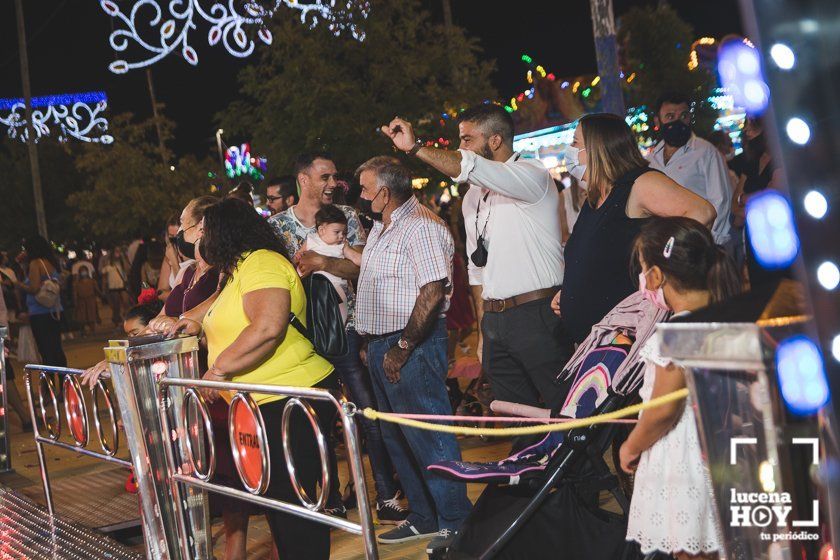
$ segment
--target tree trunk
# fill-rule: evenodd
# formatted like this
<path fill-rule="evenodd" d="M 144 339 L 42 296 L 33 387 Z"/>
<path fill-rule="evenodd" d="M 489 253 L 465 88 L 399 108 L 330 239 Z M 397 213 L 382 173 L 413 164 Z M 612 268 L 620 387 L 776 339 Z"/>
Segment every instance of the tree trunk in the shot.
<path fill-rule="evenodd" d="M 612 0 L 590 0 L 595 45 L 598 69 L 602 94 L 602 106 L 604 111 L 624 116 L 625 110 L 619 75 L 618 56 L 615 27 L 612 4 Z"/>

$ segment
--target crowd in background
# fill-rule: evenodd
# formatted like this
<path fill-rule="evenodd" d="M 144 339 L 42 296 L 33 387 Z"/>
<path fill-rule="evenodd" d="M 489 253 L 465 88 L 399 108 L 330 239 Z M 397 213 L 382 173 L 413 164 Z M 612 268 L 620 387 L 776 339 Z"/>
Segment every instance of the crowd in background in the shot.
<path fill-rule="evenodd" d="M 268 179 L 265 200 L 271 215 L 267 220 L 254 210 L 254 188 L 243 183 L 222 197 L 199 197 L 168 221 L 163 232 L 139 237 L 126 246 L 57 252 L 43 237 L 28 236 L 20 254 L 0 254 L 5 313 L 0 321 L 13 327 L 13 349 L 19 361 L 66 366 L 61 340 L 95 332 L 104 321 L 132 336 L 146 332 L 196 334 L 204 339 L 204 379 L 336 388 L 340 381 L 352 402 L 384 411 L 433 414 L 452 414 L 447 375 L 473 329 L 479 327 L 476 352 L 496 398 L 534 406 L 556 407 L 565 396 L 553 379 L 595 324 L 619 302 L 640 288 L 670 311 L 690 311 L 698 306 L 684 294 L 716 290 L 716 284 L 688 286 L 688 272 L 644 256 L 637 244 L 647 223 L 658 218 L 682 218 L 664 243 L 693 243 L 702 249 L 711 280 L 716 261 L 715 244 L 724 248 L 744 284 L 768 281 L 767 273 L 755 264 L 744 235 L 744 205 L 751 195 L 779 184 L 781 177 L 769 154 L 760 121 L 749 120 L 744 131 L 744 153 L 735 158 L 731 138 L 719 132 L 706 141 L 692 132 L 692 102 L 678 93 L 666 93 L 655 106 L 655 123 L 662 139 L 644 158 L 623 118 L 612 115 L 587 115 L 580 120 L 567 155 L 567 171 L 556 181 L 539 161 L 526 160 L 513 151 L 513 122 L 501 107 L 486 104 L 464 111 L 459 118 L 460 151 L 431 148 L 416 139 L 410 123 L 398 118 L 381 128 L 397 149 L 460 183 L 460 196 L 447 200 L 417 197 L 410 171 L 393 155 L 374 157 L 357 168 L 358 195 L 342 181 L 329 153 L 302 153 L 286 176 Z M 447 546 L 471 509 L 464 485 L 431 475 L 424 467 L 435 462 L 461 459 L 454 436 L 361 420 L 373 472 L 378 521 L 397 526 L 378 538 L 383 544 L 430 538 L 429 551 Z M 327 527 L 275 511 L 267 516 L 280 558 L 327 558 L 330 550 Z M 344 354 L 325 356 L 307 323 L 306 303 L 317 275 L 337 293 Z M 226 558 L 243 558 L 248 518 L 256 509 L 215 495 L 213 505 L 225 519 Z M 305 488 L 316 485 L 317 451 L 297 429 L 292 444 Z M 288 499 L 293 496 L 285 471 L 282 452 L 272 456 L 272 484 L 266 494 Z M 353 492 L 342 495 L 335 475 L 327 511 L 344 517 Z M 282 409 L 275 398 L 256 399 L 265 419 L 279 425 Z M 237 484 L 233 463 L 221 457 L 218 472 L 229 484 Z M 227 405 L 211 393 L 214 420 L 225 423 Z M 11 405 L 29 430 L 19 396 L 10 393 Z M 706 542 L 695 554 L 714 554 L 714 541 Z M 95 381 L 105 368 L 90 369 L 86 380 Z M 635 449 L 635 461 L 656 439 Z M 636 540 L 644 538 L 645 528 L 636 527 Z M 269 431 L 269 441 L 279 438 L 279 430 Z"/>

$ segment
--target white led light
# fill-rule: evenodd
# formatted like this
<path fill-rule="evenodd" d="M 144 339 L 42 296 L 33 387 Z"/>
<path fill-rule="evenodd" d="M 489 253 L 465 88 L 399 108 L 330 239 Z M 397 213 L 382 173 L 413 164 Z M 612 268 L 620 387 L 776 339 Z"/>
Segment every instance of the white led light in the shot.
<path fill-rule="evenodd" d="M 840 333 L 833 338 L 831 347 L 833 356 L 837 361 L 840 361 Z"/>
<path fill-rule="evenodd" d="M 840 283 L 840 270 L 835 263 L 829 261 L 825 261 L 817 268 L 817 278 L 820 284 L 827 290 L 834 290 Z"/>
<path fill-rule="evenodd" d="M 786 125 L 786 132 L 791 141 L 797 144 L 802 145 L 806 144 L 809 141 L 811 132 L 807 123 L 802 119 L 798 117 L 794 117 L 789 120 Z"/>
<path fill-rule="evenodd" d="M 827 200 L 823 194 L 815 190 L 810 190 L 805 196 L 803 201 L 806 212 L 813 217 L 817 219 L 823 218 L 827 212 L 828 206 Z"/>
<path fill-rule="evenodd" d="M 540 160 L 546 169 L 551 169 L 555 167 L 559 164 L 558 158 L 555 156 L 546 156 Z"/>
<path fill-rule="evenodd" d="M 781 43 L 775 43 L 770 50 L 770 56 L 778 67 L 783 70 L 791 70 L 795 64 L 795 56 L 793 51 L 788 45 Z"/>

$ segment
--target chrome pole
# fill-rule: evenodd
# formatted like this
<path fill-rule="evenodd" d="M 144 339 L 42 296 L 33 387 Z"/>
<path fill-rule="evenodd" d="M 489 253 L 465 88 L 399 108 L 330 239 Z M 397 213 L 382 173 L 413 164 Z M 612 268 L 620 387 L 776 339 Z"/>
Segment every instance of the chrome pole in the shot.
<path fill-rule="evenodd" d="M 372 513 L 368 497 L 363 463 L 356 422 L 354 417 L 355 411 L 347 402 L 343 402 L 340 410 L 344 427 L 344 434 L 349 456 L 348 461 L 355 488 L 365 550 L 365 556 L 367 560 L 378 560 L 378 550 L 372 517 Z"/>
<path fill-rule="evenodd" d="M 39 462 L 40 471 L 47 509 L 51 517 L 54 515 L 54 506 L 52 496 L 50 483 L 48 475 L 42 442 L 40 440 L 40 429 L 37 423 L 32 393 L 31 380 L 32 372 L 27 365 L 25 369 L 25 384 L 30 417 L 35 435 L 34 439 Z"/>

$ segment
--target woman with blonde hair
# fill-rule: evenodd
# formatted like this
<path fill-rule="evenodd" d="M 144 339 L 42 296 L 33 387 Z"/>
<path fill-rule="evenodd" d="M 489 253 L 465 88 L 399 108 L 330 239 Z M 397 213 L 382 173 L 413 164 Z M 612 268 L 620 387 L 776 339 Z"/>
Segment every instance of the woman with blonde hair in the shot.
<path fill-rule="evenodd" d="M 575 342 L 579 343 L 589 334 L 591 327 L 617 304 L 636 290 L 630 271 L 633 242 L 647 218 L 679 216 L 693 218 L 709 227 L 714 221 L 716 214 L 711 204 L 658 171 L 650 169 L 640 152 L 634 135 L 622 117 L 611 114 L 593 114 L 582 117 L 575 131 L 573 143 L 567 148 L 566 157 L 570 171 L 587 188 L 587 196 L 565 248 L 565 270 L 563 289 L 551 300 L 552 309 L 563 318 L 566 329 Z"/>

